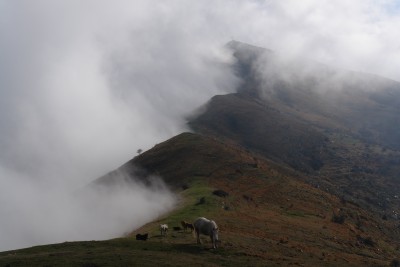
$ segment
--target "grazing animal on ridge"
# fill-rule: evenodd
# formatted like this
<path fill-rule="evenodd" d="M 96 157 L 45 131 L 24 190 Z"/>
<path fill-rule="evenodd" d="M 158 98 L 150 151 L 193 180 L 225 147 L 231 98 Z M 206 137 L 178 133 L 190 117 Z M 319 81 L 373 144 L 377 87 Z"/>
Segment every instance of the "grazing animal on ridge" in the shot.
<path fill-rule="evenodd" d="M 136 236 L 136 240 L 141 240 L 146 241 L 148 238 L 148 233 L 144 234 L 143 235 L 141 234 L 137 234 Z"/>
<path fill-rule="evenodd" d="M 167 234 L 168 230 L 168 225 L 166 224 L 161 224 L 160 227 L 161 236 L 165 236 Z"/>
<path fill-rule="evenodd" d="M 200 234 L 206 235 L 210 237 L 212 244 L 214 249 L 217 248 L 218 234 L 219 230 L 217 225 L 214 220 L 209 220 L 203 217 L 199 217 L 201 218 L 196 219 L 194 223 L 193 224 L 194 228 L 197 238 L 197 243 L 200 244 Z"/>
<path fill-rule="evenodd" d="M 194 225 L 191 223 L 186 223 L 186 229 L 190 229 L 191 231 L 192 233 L 194 229 Z"/>
<path fill-rule="evenodd" d="M 181 224 L 185 232 L 187 230 L 187 226 L 188 222 L 187 222 L 183 220 L 182 219 Z"/>

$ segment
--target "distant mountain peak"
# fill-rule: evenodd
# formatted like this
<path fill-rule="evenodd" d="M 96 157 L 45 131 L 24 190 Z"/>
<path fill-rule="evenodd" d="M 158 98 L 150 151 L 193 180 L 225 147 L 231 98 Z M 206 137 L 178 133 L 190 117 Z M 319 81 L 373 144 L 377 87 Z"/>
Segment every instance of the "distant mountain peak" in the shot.
<path fill-rule="evenodd" d="M 242 51 L 250 52 L 250 51 L 259 53 L 263 53 L 268 52 L 272 53 L 273 51 L 269 49 L 261 47 L 246 43 L 234 40 L 232 40 L 226 44 L 227 47 L 237 52 Z"/>

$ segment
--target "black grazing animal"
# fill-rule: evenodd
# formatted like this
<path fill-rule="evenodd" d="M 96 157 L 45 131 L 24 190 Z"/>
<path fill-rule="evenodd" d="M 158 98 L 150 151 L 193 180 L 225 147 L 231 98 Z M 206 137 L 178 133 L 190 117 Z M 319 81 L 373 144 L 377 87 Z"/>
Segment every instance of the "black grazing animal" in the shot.
<path fill-rule="evenodd" d="M 146 241 L 148 238 L 148 233 L 144 234 L 143 235 L 141 234 L 137 234 L 136 236 L 136 240 L 141 240 Z"/>
<path fill-rule="evenodd" d="M 186 226 L 188 222 L 187 222 L 183 220 L 182 219 L 181 224 L 185 232 L 187 228 L 187 226 Z"/>
<path fill-rule="evenodd" d="M 191 231 L 191 233 L 194 229 L 194 225 L 190 223 L 186 223 L 186 229 L 190 229 Z"/>

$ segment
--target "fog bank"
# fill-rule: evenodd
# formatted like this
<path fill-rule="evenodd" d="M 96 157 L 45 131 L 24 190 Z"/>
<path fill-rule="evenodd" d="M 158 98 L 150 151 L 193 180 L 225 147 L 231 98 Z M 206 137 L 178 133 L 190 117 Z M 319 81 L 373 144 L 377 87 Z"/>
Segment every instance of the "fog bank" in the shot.
<path fill-rule="evenodd" d="M 128 183 L 121 181 L 111 187 L 93 186 L 74 192 L 55 188 L 51 185 L 46 185 L 37 182 L 28 177 L 23 177 L 19 174 L 14 174 L 1 172 L 1 184 L 7 183 L 3 177 L 15 179 L 13 183 L 7 182 L 10 186 L 0 195 L 2 220 L 1 227 L 1 237 L 0 250 L 6 250 L 41 244 L 53 243 L 66 241 L 110 239 L 121 236 L 170 210 L 176 202 L 174 195 L 170 192 L 159 177 L 153 179 L 153 183 L 149 186 L 133 181 Z"/>

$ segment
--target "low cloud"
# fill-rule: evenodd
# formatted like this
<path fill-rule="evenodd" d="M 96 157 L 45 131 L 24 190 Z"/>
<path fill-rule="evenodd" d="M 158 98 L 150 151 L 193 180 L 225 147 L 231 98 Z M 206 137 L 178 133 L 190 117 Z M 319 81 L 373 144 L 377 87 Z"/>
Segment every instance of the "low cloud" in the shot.
<path fill-rule="evenodd" d="M 145 185 L 137 181 L 132 180 L 128 183 L 117 179 L 112 186 L 105 187 L 100 185 L 87 187 L 77 191 L 62 190 L 33 180 L 28 177 L 23 177 L 19 174 L 6 173 L 2 172 L 0 177 L 6 177 L 6 179 L 14 179 L 13 183 L 1 180 L 2 184 L 9 184 L 8 188 L 0 195 L 2 220 L 1 227 L 2 242 L 0 244 L 0 250 L 6 250 L 40 244 L 82 240 L 98 240 L 114 238 L 125 234 L 172 209 L 176 201 L 175 197 L 167 188 L 159 177 L 154 178 L 152 185 Z M 117 175 L 125 175 L 121 173 Z"/>
<path fill-rule="evenodd" d="M 0 250 L 68 240 L 97 239 L 116 237 L 155 218 L 173 206 L 174 198 L 167 188 L 156 188 L 137 184 L 115 188 L 111 191 L 97 190 L 76 197 L 75 193 L 87 184 L 131 159 L 139 148 L 146 150 L 155 144 L 186 130 L 185 115 L 208 100 L 212 95 L 234 91 L 236 79 L 227 66 L 233 58 L 223 48 L 223 43 L 206 36 L 207 31 L 202 29 L 203 13 L 195 14 L 196 5 L 184 4 L 191 10 L 187 14 L 177 1 L 168 5 L 153 1 L 118 1 L 112 4 L 108 1 L 51 1 L 41 0 L 34 3 L 27 1 L 2 1 L 0 11 L 0 63 L 0 182 L 0 216 L 2 220 L 0 230 Z"/>

